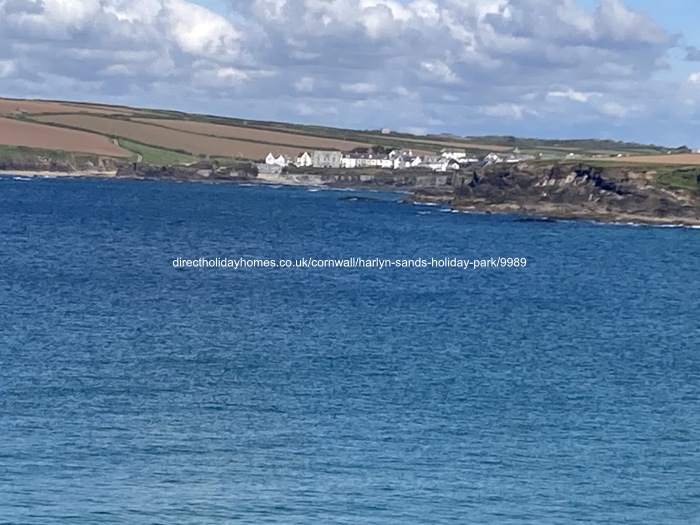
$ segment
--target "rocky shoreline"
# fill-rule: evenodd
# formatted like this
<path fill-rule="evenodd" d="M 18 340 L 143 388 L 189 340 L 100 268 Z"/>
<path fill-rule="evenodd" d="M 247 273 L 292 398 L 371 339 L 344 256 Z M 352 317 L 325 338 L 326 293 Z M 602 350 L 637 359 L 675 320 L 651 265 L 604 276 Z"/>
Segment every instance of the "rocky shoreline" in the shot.
<path fill-rule="evenodd" d="M 313 170 L 276 174 L 259 174 L 252 164 L 242 163 L 236 166 L 220 167 L 207 161 L 188 166 L 154 166 L 142 163 L 129 163 L 118 166 L 116 170 L 63 171 L 66 175 L 107 177 L 121 179 L 288 185 L 321 188 L 369 189 L 408 192 L 405 202 L 437 204 L 459 211 L 512 214 L 535 220 L 587 220 L 606 223 L 634 223 L 639 224 L 700 226 L 700 181 L 698 190 L 662 188 L 654 184 L 654 169 L 627 168 L 623 166 L 599 167 L 577 164 L 504 165 L 473 172 L 440 173 L 410 170 L 367 172 L 359 170 Z M 0 172 L 26 175 L 40 172 L 57 175 L 60 171 L 37 165 L 34 169 L 4 169 L 0 164 Z"/>

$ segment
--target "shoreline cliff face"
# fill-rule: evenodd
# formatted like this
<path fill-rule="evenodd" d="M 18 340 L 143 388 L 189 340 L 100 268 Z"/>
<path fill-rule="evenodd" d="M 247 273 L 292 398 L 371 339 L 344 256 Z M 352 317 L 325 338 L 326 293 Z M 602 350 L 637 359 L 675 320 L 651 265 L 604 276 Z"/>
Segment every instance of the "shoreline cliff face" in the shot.
<path fill-rule="evenodd" d="M 47 158 L 36 158 L 18 157 L 16 158 L 10 158 L 0 159 L 0 172 L 15 172 L 40 173 L 47 172 L 67 174 L 77 174 L 91 172 L 99 174 L 106 172 L 115 172 L 118 168 L 119 162 L 109 157 L 92 159 L 84 158 L 57 159 Z"/>
<path fill-rule="evenodd" d="M 573 166 L 559 165 L 530 167 L 523 165 L 492 167 L 480 173 L 474 172 L 463 177 L 450 189 L 433 190 L 419 189 L 407 200 L 414 202 L 426 202 L 441 203 L 455 209 L 499 213 L 510 213 L 559 219 L 586 219 L 604 222 L 639 222 L 653 224 L 675 224 L 700 225 L 700 190 L 662 188 L 653 184 L 654 171 L 637 171 L 622 167 L 592 167 L 583 165 Z"/>

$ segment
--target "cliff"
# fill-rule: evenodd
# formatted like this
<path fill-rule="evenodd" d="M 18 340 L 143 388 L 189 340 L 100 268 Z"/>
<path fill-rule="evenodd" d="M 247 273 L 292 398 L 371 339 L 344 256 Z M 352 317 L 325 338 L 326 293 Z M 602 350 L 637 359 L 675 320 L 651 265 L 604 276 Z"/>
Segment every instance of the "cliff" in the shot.
<path fill-rule="evenodd" d="M 79 156 L 69 155 L 64 158 L 59 158 L 48 156 L 17 155 L 6 158 L 0 158 L 0 171 L 37 173 L 44 172 L 67 173 L 69 174 L 89 172 L 98 173 L 113 172 L 117 170 L 118 161 L 109 157 L 95 157 L 89 156 L 83 157 Z"/>
<path fill-rule="evenodd" d="M 456 176 L 452 186 L 435 190 L 419 189 L 410 197 L 410 201 L 439 202 L 456 209 L 492 212 L 514 213 L 555 218 L 578 218 L 609 222 L 626 222 L 700 224 L 700 172 L 686 171 L 681 173 L 686 187 L 660 186 L 661 169 L 556 164 L 558 165 L 499 165 L 483 171 Z"/>

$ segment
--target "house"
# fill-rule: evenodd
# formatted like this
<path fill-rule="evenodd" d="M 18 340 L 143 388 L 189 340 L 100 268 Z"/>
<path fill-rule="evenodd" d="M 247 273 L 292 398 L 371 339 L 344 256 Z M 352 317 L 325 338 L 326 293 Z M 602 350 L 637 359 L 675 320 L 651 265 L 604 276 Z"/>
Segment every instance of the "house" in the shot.
<path fill-rule="evenodd" d="M 295 165 L 298 167 L 308 167 L 313 165 L 313 159 L 311 155 L 307 152 L 306 151 L 299 155 L 296 159 Z"/>
<path fill-rule="evenodd" d="M 414 167 L 420 165 L 422 161 L 421 157 L 415 157 L 411 155 L 403 155 L 397 157 L 393 159 L 394 161 L 393 169 L 406 169 Z"/>
<path fill-rule="evenodd" d="M 461 166 L 459 161 L 454 159 L 448 159 L 446 166 L 444 171 L 451 170 L 456 170 L 460 169 Z"/>
<path fill-rule="evenodd" d="M 450 170 L 454 170 L 459 169 L 460 165 L 457 160 L 440 156 L 425 156 L 420 166 L 429 168 L 434 171 L 438 171 L 443 172 Z"/>
<path fill-rule="evenodd" d="M 281 167 L 285 167 L 291 164 L 292 159 L 288 156 L 280 154 L 276 155 L 270 152 L 265 159 L 265 164 L 270 165 L 276 165 Z"/>
<path fill-rule="evenodd" d="M 487 163 L 487 165 L 498 163 L 502 162 L 503 160 L 499 154 L 492 152 L 485 156 L 483 160 Z"/>
<path fill-rule="evenodd" d="M 312 158 L 312 166 L 318 168 L 341 168 L 342 154 L 340 151 L 328 150 L 314 150 Z"/>
<path fill-rule="evenodd" d="M 400 157 L 413 156 L 413 154 L 411 150 L 392 150 L 388 155 L 389 158 L 394 159 Z"/>
<path fill-rule="evenodd" d="M 391 132 L 392 131 L 388 128 L 382 128 L 380 131 L 382 135 L 389 135 Z"/>
<path fill-rule="evenodd" d="M 447 171 L 450 162 L 458 162 L 453 159 L 449 159 L 440 155 L 438 156 L 425 156 L 420 166 L 426 168 L 430 169 L 434 171 Z"/>
<path fill-rule="evenodd" d="M 347 154 L 342 156 L 341 161 L 341 168 L 352 169 L 357 168 L 357 163 L 358 155 L 354 154 Z"/>
<path fill-rule="evenodd" d="M 463 151 L 449 150 L 443 149 L 441 152 L 441 156 L 445 158 L 449 158 L 454 159 L 460 161 L 467 158 L 467 154 Z"/>

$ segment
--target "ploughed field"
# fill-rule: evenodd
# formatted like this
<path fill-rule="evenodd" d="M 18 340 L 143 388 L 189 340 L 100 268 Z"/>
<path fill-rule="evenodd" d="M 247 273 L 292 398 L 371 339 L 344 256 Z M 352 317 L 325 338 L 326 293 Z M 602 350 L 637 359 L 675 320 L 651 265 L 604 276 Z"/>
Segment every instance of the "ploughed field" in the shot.
<path fill-rule="evenodd" d="M 83 131 L 64 129 L 42 125 L 36 123 L 0 117 L 0 145 L 19 146 L 48 150 L 57 150 L 84 153 L 110 157 L 131 157 L 131 152 L 111 142 L 108 137 Z"/>
<path fill-rule="evenodd" d="M 6 99 L 0 98 L 0 114 L 5 115 L 15 113 L 26 113 L 31 115 L 45 113 L 71 113 L 80 112 L 87 113 L 110 114 L 133 115 L 139 111 L 128 108 L 95 104 L 87 104 L 67 102 L 61 102 L 34 100 Z"/>
<path fill-rule="evenodd" d="M 254 141 L 266 144 L 285 146 L 293 146 L 296 152 L 299 148 L 338 150 L 345 151 L 360 147 L 372 147 L 370 143 L 357 142 L 299 135 L 289 133 L 215 124 L 205 122 L 183 121 L 168 119 L 149 119 L 138 119 L 138 122 L 146 124 L 168 128 L 207 137 L 215 137 L 242 140 Z"/>
<path fill-rule="evenodd" d="M 664 164 L 700 165 L 700 153 L 688 153 L 686 154 L 662 155 L 648 155 L 640 156 L 618 157 L 614 157 L 606 160 L 625 163 Z"/>
<path fill-rule="evenodd" d="M 90 115 L 71 114 L 69 115 L 55 115 L 38 117 L 37 121 L 89 130 L 101 134 L 128 138 L 133 141 L 166 149 L 185 152 L 197 155 L 207 155 L 221 157 L 233 157 L 253 159 L 263 159 L 272 149 L 277 152 L 289 155 L 298 155 L 301 147 L 295 146 L 282 146 L 231 139 L 213 136 L 206 136 L 155 125 L 127 120 L 114 119 Z"/>
<path fill-rule="evenodd" d="M 360 147 L 379 145 L 392 148 L 410 149 L 417 155 L 433 154 L 443 149 L 465 149 L 473 152 L 509 152 L 513 147 L 475 143 L 455 137 L 421 136 L 402 134 L 384 135 L 378 132 L 245 120 L 158 110 L 139 109 L 101 104 L 35 100 L 0 99 L 0 145 L 90 154 L 112 157 L 130 157 L 154 164 L 163 164 L 189 162 L 200 156 L 244 159 L 258 162 L 271 152 L 295 157 L 305 151 L 320 149 L 348 151 Z M 637 155 L 606 160 L 644 164 L 700 165 L 700 154 L 675 154 L 671 155 Z"/>

